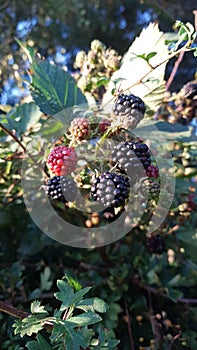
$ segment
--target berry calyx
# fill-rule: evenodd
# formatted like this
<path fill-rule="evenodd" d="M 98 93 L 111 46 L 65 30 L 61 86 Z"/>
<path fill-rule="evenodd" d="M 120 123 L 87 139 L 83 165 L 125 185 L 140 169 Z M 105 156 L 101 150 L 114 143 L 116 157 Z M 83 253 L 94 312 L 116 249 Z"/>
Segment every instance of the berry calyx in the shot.
<path fill-rule="evenodd" d="M 71 172 L 75 170 L 77 163 L 77 155 L 75 149 L 71 147 L 71 148 L 64 146 L 55 146 L 48 156 L 47 161 L 48 166 L 51 171 L 57 176 L 70 174 Z"/>

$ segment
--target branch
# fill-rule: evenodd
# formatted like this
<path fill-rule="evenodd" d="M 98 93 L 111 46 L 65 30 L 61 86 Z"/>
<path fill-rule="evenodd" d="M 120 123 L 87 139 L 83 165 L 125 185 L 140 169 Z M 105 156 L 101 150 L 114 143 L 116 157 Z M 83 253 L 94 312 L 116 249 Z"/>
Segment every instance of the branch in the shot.
<path fill-rule="evenodd" d="M 149 293 L 156 294 L 154 295 L 159 295 L 165 298 L 168 298 L 169 300 L 169 296 L 162 290 L 164 289 L 152 287 L 144 284 L 142 282 L 139 278 L 134 278 L 133 281 L 138 287 L 143 289 L 147 291 Z M 183 298 L 181 297 L 177 299 L 177 303 L 178 302 L 186 304 L 197 304 L 197 299 L 195 298 Z"/>
<path fill-rule="evenodd" d="M 176 51 L 170 54 L 169 57 L 166 58 L 155 66 L 153 66 L 149 64 L 149 70 L 137 81 L 130 86 L 123 90 L 123 92 L 124 92 L 141 83 L 143 83 L 143 80 L 153 71 L 163 64 L 167 62 L 174 57 L 181 54 L 183 52 L 190 51 L 190 50 L 189 46 L 190 42 L 187 42 L 183 47 Z M 110 103 L 114 100 L 115 96 L 114 95 L 111 99 L 102 106 L 101 105 L 101 109 L 103 109 Z"/>
<path fill-rule="evenodd" d="M 30 316 L 31 314 L 19 309 L 4 301 L 0 301 L 0 311 L 1 311 L 7 314 L 16 318 L 23 319 Z M 53 329 L 53 325 L 48 323 L 45 323 L 44 326 L 44 328 L 48 330 L 52 330 Z"/>
<path fill-rule="evenodd" d="M 135 350 L 135 347 L 133 337 L 131 326 L 131 322 L 129 313 L 127 304 L 125 301 L 125 308 L 127 319 L 128 330 L 130 343 L 130 348 L 131 350 Z"/>
<path fill-rule="evenodd" d="M 7 134 L 12 137 L 15 141 L 16 142 L 18 143 L 21 148 L 22 148 L 24 152 L 26 152 L 26 148 L 25 147 L 15 135 L 2 124 L 0 122 L 0 128 Z"/>

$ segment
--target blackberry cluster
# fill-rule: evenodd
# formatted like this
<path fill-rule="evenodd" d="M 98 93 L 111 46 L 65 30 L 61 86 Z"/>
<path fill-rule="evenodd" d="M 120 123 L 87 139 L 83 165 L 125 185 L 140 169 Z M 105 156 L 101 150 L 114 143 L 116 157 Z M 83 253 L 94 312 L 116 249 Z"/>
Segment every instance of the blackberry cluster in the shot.
<path fill-rule="evenodd" d="M 106 207 L 112 207 L 116 208 L 125 205 L 125 201 L 129 196 L 129 189 L 130 185 L 129 183 L 129 179 L 117 174 L 108 172 L 104 172 L 99 176 L 95 178 L 92 182 L 91 193 L 92 197 L 94 200 L 99 202 Z"/>
<path fill-rule="evenodd" d="M 124 173 L 125 173 L 129 176 L 132 176 L 142 165 L 145 169 L 150 166 L 151 162 L 150 154 L 148 146 L 146 145 L 147 144 L 130 141 L 132 142 L 122 142 L 115 146 L 111 154 L 111 158 L 110 163 L 111 161 L 112 166 L 117 166 L 117 169 Z"/>
<path fill-rule="evenodd" d="M 160 254 L 160 255 L 164 252 L 166 251 L 166 244 L 164 238 L 157 234 L 158 235 L 152 235 L 151 237 L 147 238 L 146 243 L 146 247 L 149 253 Z"/>
<path fill-rule="evenodd" d="M 53 200 L 57 200 L 62 202 L 65 203 L 74 201 L 77 195 L 77 188 L 75 183 L 73 179 L 63 176 L 53 176 L 55 177 L 49 179 L 44 187 L 45 193 Z"/>

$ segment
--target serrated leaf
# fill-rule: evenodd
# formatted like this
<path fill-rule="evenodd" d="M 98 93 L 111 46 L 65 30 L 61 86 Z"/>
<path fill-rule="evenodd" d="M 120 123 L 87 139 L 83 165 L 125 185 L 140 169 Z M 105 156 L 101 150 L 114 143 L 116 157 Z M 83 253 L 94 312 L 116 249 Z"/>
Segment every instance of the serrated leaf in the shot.
<path fill-rule="evenodd" d="M 48 61 L 44 61 L 38 62 L 34 59 L 31 68 L 33 72 L 32 76 L 32 80 L 31 87 L 32 95 L 36 103 L 40 108 L 42 112 L 47 113 L 45 114 L 53 115 L 67 108 L 72 107 L 76 105 L 87 103 L 87 101 L 85 97 L 77 86 L 75 79 L 67 72 L 60 68 L 55 65 L 50 64 Z"/>
<path fill-rule="evenodd" d="M 80 301 L 76 304 L 76 308 L 78 308 L 84 310 L 85 312 L 90 311 L 94 311 L 102 313 L 105 313 L 109 307 L 108 306 L 102 299 L 96 298 L 88 298 Z"/>
<path fill-rule="evenodd" d="M 100 322 L 102 319 L 99 315 L 94 312 L 93 312 L 89 311 L 91 312 L 84 313 L 80 315 L 74 316 L 68 319 L 67 322 L 71 322 L 76 324 L 80 326 L 81 327 L 91 325 Z"/>
<path fill-rule="evenodd" d="M 66 344 L 66 349 L 69 350 L 80 350 L 81 347 L 86 348 L 87 346 L 86 341 L 80 331 L 76 331 L 73 329 L 73 325 L 65 322 L 65 324 L 55 324 L 51 335 L 50 338 L 52 342 L 52 343 L 56 342 L 63 337 Z"/>
<path fill-rule="evenodd" d="M 31 305 L 31 313 L 34 314 L 45 314 L 45 315 L 49 313 L 44 309 L 44 306 L 41 306 L 41 302 L 37 300 L 36 300 L 32 302 Z"/>
<path fill-rule="evenodd" d="M 125 79 L 121 83 L 120 88 L 128 93 L 132 93 L 142 98 L 146 104 L 149 110 L 156 111 L 165 95 L 165 82 L 164 78 L 166 65 L 167 61 L 161 65 L 160 63 L 168 59 L 169 55 L 168 48 L 165 42 L 164 34 L 159 29 L 157 24 L 150 23 L 148 27 L 142 30 L 139 37 L 137 37 L 130 47 L 127 53 L 124 55 L 120 69 L 113 73 L 106 93 L 105 94 L 102 102 L 105 104 L 113 97 L 111 93 L 113 86 L 112 80 L 113 81 L 119 78 Z M 147 76 L 141 83 L 136 85 L 145 75 Z M 154 67 L 159 66 L 151 72 L 150 65 Z"/>
<path fill-rule="evenodd" d="M 25 318 L 20 321 L 15 322 L 13 326 L 14 326 L 15 330 L 14 331 L 15 335 L 20 333 L 21 337 L 22 337 L 25 335 L 31 336 L 34 333 L 38 333 L 42 328 L 43 330 L 44 322 L 44 318 L 40 316 L 40 317 L 32 315 L 29 315 L 31 316 Z"/>
<path fill-rule="evenodd" d="M 1 121 L 7 128 L 11 130 L 15 130 L 17 132 L 17 136 L 19 136 L 23 134 L 37 123 L 40 118 L 42 114 L 38 106 L 33 102 L 29 102 L 31 103 L 25 103 L 12 109 L 6 116 L 6 120 L 5 118 L 3 123 L 3 121 Z"/>
<path fill-rule="evenodd" d="M 57 283 L 57 285 L 60 290 L 60 292 L 55 293 L 55 296 L 57 299 L 62 301 L 62 304 L 60 310 L 62 311 L 69 307 L 69 306 L 74 305 L 80 301 L 84 295 L 88 293 L 91 288 L 92 287 L 87 287 L 82 289 L 75 293 L 74 293 L 73 289 L 69 286 L 67 282 L 63 280 L 58 280 Z"/>

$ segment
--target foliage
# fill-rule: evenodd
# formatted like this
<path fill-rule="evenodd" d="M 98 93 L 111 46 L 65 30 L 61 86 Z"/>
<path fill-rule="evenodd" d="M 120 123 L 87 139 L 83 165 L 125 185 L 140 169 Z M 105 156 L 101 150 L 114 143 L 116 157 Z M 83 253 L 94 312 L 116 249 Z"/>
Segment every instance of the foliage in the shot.
<path fill-rule="evenodd" d="M 33 170 L 34 155 L 39 156 L 38 163 L 42 165 L 46 161 L 47 149 L 42 153 L 42 143 L 46 135 L 54 136 L 54 128 L 44 128 L 45 134 L 40 137 L 42 129 L 55 113 L 85 101 L 85 98 L 70 75 L 58 67 L 34 57 L 30 72 L 33 102 L 21 104 L 8 112 L 1 115 L 0 124 L 1 152 L 0 209 L 1 246 L 0 296 L 1 324 L 0 332 L 2 349 L 85 349 L 135 349 L 163 350 L 168 349 L 185 350 L 195 350 L 197 343 L 195 330 L 196 316 L 196 240 L 197 235 L 196 226 L 196 148 L 192 124 L 181 125 L 176 121 L 173 125 L 157 119 L 154 124 L 168 142 L 175 164 L 176 190 L 173 202 L 166 219 L 156 232 L 165 239 L 167 250 L 162 254 L 150 253 L 147 249 L 146 216 L 127 235 L 112 244 L 97 248 L 80 249 L 62 245 L 46 236 L 38 229 L 25 208 L 21 183 L 21 161 L 29 151 L 30 161 Z M 175 44 L 176 49 L 169 58 L 176 56 L 182 50 L 192 49 L 192 42 L 180 43 L 181 32 Z M 149 64 L 156 56 L 151 48 L 151 52 L 141 52 L 137 58 Z M 83 213 L 82 224 L 88 220 L 94 225 L 93 217 Z M 74 215 L 70 207 L 66 219 L 71 220 Z M 62 207 L 57 204 L 55 209 L 62 215 Z M 182 31 L 191 29 L 182 24 Z M 56 125 L 59 133 L 61 125 Z M 151 91 L 153 99 L 155 91 Z M 13 335 L 13 322 L 15 331 Z"/>

